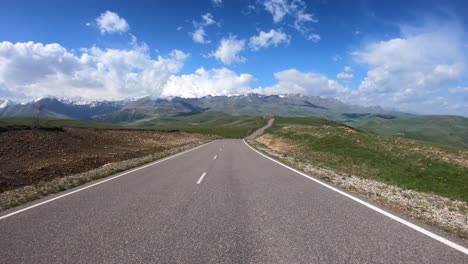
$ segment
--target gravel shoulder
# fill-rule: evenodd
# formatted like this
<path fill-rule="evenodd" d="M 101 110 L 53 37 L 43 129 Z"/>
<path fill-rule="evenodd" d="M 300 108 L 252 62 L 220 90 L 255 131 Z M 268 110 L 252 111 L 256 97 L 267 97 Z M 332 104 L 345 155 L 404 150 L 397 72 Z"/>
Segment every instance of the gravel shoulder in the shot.
<path fill-rule="evenodd" d="M 331 183 L 347 191 L 357 194 L 373 201 L 383 206 L 400 212 L 408 216 L 419 220 L 425 223 L 438 228 L 461 239 L 468 244 L 468 206 L 467 202 L 447 198 L 437 195 L 405 189 L 378 181 L 371 179 L 362 178 L 351 174 L 334 171 L 327 168 L 315 166 L 308 162 L 295 158 L 295 153 L 301 150 L 295 144 L 279 137 L 270 134 L 266 134 L 254 140 L 249 140 L 249 144 L 261 151 L 277 159 L 310 175 L 313 175 L 323 180 Z"/>

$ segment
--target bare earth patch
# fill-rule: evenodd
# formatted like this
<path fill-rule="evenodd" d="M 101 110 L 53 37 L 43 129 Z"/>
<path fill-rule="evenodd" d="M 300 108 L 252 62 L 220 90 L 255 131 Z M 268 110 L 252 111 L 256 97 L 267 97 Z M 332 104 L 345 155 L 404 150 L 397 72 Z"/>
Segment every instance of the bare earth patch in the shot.
<path fill-rule="evenodd" d="M 398 187 L 373 180 L 361 178 L 350 174 L 336 172 L 325 168 L 316 167 L 314 165 L 302 162 L 294 158 L 295 150 L 299 146 L 289 145 L 288 141 L 270 134 L 266 134 L 249 143 L 256 148 L 285 163 L 301 170 L 310 175 L 316 176 L 323 180 L 330 182 L 350 192 L 357 193 L 386 206 L 399 211 L 411 217 L 421 220 L 426 223 L 440 228 L 461 238 L 468 243 L 468 203 L 462 201 L 454 200 L 432 194 L 403 189 Z M 296 130 L 295 133 L 301 133 Z"/>
<path fill-rule="evenodd" d="M 267 134 L 257 138 L 256 141 L 262 144 L 267 146 L 273 150 L 279 152 L 291 152 L 298 151 L 300 147 L 284 139 L 272 136 L 272 135 Z"/>
<path fill-rule="evenodd" d="M 67 128 L 63 131 L 35 130 L 17 130 L 0 133 L 0 187 L 0 211 L 49 194 L 65 190 L 85 183 L 94 180 L 165 157 L 213 140 L 214 136 L 176 132 L 136 131 L 111 130 L 73 129 Z"/>

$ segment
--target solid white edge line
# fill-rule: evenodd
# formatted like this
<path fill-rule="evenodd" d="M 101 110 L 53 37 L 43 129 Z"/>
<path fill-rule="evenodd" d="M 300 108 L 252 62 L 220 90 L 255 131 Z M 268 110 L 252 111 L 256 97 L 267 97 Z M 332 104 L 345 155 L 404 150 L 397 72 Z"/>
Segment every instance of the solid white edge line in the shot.
<path fill-rule="evenodd" d="M 202 181 L 206 174 L 206 172 L 204 172 L 199 179 L 196 184 L 200 184 Z"/>
<path fill-rule="evenodd" d="M 388 212 L 375 206 L 368 203 L 358 198 L 329 185 L 318 180 L 306 174 L 286 165 L 281 162 L 274 159 L 266 155 L 255 149 L 251 146 L 243 139 L 244 143 L 251 149 L 266 158 L 294 172 L 319 184 L 361 204 L 400 223 L 409 227 L 440 242 L 457 250 L 468 255 L 468 249 L 449 240 L 431 232 L 410 222 Z"/>
<path fill-rule="evenodd" d="M 192 151 L 212 143 L 216 141 L 212 141 L 201 145 L 170 156 L 150 163 L 130 170 L 95 183 L 64 194 L 58 196 L 30 206 L 24 208 L 2 216 L 0 216 L 0 220 L 7 218 L 20 213 L 34 208 L 51 202 L 62 198 L 70 195 L 84 190 L 101 184 L 121 177 L 134 172 L 165 161 L 176 157 Z"/>

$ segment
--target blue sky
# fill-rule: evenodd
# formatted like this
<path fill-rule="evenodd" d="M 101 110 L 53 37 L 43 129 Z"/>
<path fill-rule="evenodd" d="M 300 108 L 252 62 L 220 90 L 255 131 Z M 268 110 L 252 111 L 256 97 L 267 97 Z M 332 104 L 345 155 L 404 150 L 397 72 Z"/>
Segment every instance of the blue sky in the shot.
<path fill-rule="evenodd" d="M 0 98 L 21 101 L 48 95 L 88 100 L 135 97 L 150 95 L 155 97 L 221 95 L 255 92 L 267 94 L 294 93 L 337 98 L 349 103 L 365 105 L 376 105 L 419 113 L 468 115 L 468 41 L 466 36 L 468 7 L 467 1 L 374 1 L 236 0 L 199 1 L 0 1 Z"/>

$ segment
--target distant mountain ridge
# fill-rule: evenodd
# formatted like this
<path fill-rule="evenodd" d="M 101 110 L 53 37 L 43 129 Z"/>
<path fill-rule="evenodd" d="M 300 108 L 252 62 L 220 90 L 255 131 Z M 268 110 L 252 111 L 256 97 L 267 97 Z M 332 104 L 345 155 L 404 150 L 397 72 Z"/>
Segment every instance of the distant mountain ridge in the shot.
<path fill-rule="evenodd" d="M 154 99 L 147 97 L 134 100 L 111 101 L 77 102 L 68 99 L 52 98 L 43 98 L 27 103 L 17 104 L 10 102 L 1 102 L 0 117 L 44 116 L 102 121 L 116 123 L 138 122 L 140 120 L 148 120 L 156 118 L 185 115 L 192 115 L 208 111 L 223 112 L 235 115 L 268 116 L 274 115 L 285 116 L 309 116 L 318 117 L 345 122 L 353 122 L 361 118 L 379 114 L 391 117 L 404 115 L 408 114 L 387 110 L 380 107 L 366 107 L 346 104 L 339 100 L 330 98 L 324 98 L 316 96 L 305 96 L 297 94 L 279 95 L 262 95 L 253 93 L 244 95 L 230 96 L 206 96 L 199 98 L 183 98 L 177 97 L 165 99 Z M 39 112 L 39 108 L 42 104 L 43 110 Z"/>
<path fill-rule="evenodd" d="M 63 99 L 51 97 L 46 98 L 42 98 L 30 102 L 18 104 L 8 101 L 8 105 L 4 102 L 0 110 L 0 117 L 14 117 L 37 116 L 57 117 L 88 120 L 100 115 L 116 111 L 122 108 L 128 101 L 97 101 L 86 103 L 80 102 L 76 103 L 67 99 Z M 40 106 L 44 107 L 40 111 Z"/>

